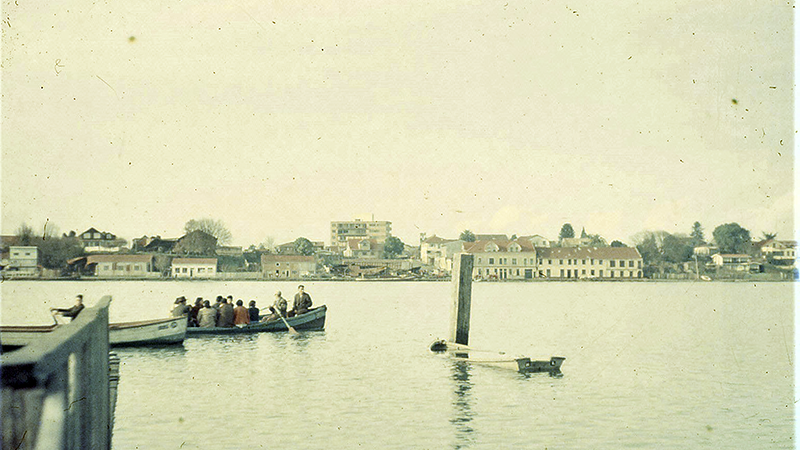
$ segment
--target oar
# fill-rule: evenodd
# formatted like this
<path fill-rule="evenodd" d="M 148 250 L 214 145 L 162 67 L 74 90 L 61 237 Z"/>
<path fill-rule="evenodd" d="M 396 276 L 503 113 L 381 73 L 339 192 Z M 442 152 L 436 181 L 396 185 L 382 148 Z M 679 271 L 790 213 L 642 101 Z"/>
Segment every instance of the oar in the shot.
<path fill-rule="evenodd" d="M 274 314 L 278 315 L 287 327 L 287 328 L 290 333 L 291 334 L 296 335 L 300 335 L 300 333 L 291 326 L 289 324 L 283 316 L 277 311 L 275 311 Z M 265 309 L 270 309 L 272 312 L 272 307 L 268 307 L 266 308 L 262 308 L 262 310 Z"/>
<path fill-rule="evenodd" d="M 293 327 L 289 325 L 288 321 L 280 314 L 278 312 L 278 315 L 287 327 L 289 332 L 294 335 L 299 335 L 300 333 L 293 328 Z"/>

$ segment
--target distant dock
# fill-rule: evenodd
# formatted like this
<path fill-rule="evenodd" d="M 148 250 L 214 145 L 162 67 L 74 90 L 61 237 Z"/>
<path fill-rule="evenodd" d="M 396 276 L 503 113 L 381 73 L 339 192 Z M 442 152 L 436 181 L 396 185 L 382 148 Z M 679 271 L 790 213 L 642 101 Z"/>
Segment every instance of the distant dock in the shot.
<path fill-rule="evenodd" d="M 3 327 L 0 331 L 2 373 L 0 377 L 2 384 L 2 426 L 3 448 L 26 449 L 110 449 L 113 427 L 117 385 L 119 378 L 119 359 L 114 355 L 109 355 L 108 324 L 108 313 L 111 297 L 106 295 L 93 307 L 84 309 L 75 320 L 39 337 L 32 339 L 15 336 L 14 327 Z"/>

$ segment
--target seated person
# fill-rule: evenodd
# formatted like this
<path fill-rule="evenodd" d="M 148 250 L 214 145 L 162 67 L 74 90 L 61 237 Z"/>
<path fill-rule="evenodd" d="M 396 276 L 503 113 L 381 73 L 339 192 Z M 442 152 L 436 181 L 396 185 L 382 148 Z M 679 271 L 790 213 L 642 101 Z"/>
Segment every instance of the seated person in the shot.
<path fill-rule="evenodd" d="M 51 313 L 63 315 L 61 316 L 70 318 L 70 321 L 74 320 L 84 308 L 83 301 L 83 294 L 77 294 L 75 301 L 75 305 L 69 308 L 50 308 Z"/>
<path fill-rule="evenodd" d="M 276 320 L 280 317 L 286 317 L 288 304 L 287 300 L 282 297 L 281 291 L 277 291 L 275 294 L 276 299 L 273 305 L 269 307 L 269 308 L 272 313 L 263 319 L 265 321 Z"/>

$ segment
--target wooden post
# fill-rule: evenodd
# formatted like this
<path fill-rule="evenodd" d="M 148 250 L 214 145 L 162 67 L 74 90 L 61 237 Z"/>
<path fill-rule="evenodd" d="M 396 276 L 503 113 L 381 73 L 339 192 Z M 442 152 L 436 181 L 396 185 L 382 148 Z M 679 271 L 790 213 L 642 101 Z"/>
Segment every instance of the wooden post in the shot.
<path fill-rule="evenodd" d="M 474 256 L 470 254 L 459 253 L 454 256 L 452 275 L 453 297 L 453 305 L 451 311 L 451 335 L 449 341 L 459 344 L 468 345 L 469 335 L 471 300 L 471 292 L 472 276 L 474 261 Z"/>

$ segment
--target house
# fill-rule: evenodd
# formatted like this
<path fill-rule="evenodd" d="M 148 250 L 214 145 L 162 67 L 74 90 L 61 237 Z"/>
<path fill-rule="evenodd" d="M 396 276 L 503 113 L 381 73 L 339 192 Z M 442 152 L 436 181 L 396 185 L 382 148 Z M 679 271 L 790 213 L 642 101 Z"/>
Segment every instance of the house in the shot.
<path fill-rule="evenodd" d="M 291 241 L 283 244 L 277 245 L 275 248 L 275 253 L 286 255 L 296 255 L 300 254 L 295 250 L 295 241 Z M 324 241 L 310 241 L 312 245 L 313 251 L 314 253 L 318 253 L 325 250 Z"/>
<path fill-rule="evenodd" d="M 792 240 L 782 240 L 770 239 L 765 241 L 760 242 L 756 245 L 761 254 L 765 259 L 772 260 L 783 265 L 792 265 L 797 259 L 796 250 L 797 242 Z"/>
<path fill-rule="evenodd" d="M 173 258 L 171 268 L 171 276 L 174 278 L 212 278 L 216 277 L 217 269 L 217 258 Z"/>
<path fill-rule="evenodd" d="M 200 230 L 194 230 L 178 239 L 172 250 L 173 253 L 180 255 L 211 256 L 216 256 L 217 238 L 207 233 Z"/>
<path fill-rule="evenodd" d="M 35 246 L 9 246 L 8 265 L 5 266 L 6 274 L 18 276 L 33 276 L 39 274 L 38 261 L 38 248 Z"/>
<path fill-rule="evenodd" d="M 293 279 L 315 275 L 317 271 L 317 264 L 315 256 L 293 255 L 269 254 L 261 254 L 261 265 L 264 278 L 271 279 Z"/>
<path fill-rule="evenodd" d="M 560 241 L 560 247 L 590 247 L 592 239 L 584 236 L 585 237 L 562 238 Z"/>
<path fill-rule="evenodd" d="M 82 233 L 78 236 L 86 252 L 117 252 L 121 250 L 121 240 L 111 233 L 97 230 L 96 228 L 92 227 Z"/>
<path fill-rule="evenodd" d="M 432 265 L 436 265 L 437 261 L 446 258 L 446 252 L 447 244 L 454 242 L 462 242 L 457 240 L 442 238 L 435 235 L 423 239 L 420 244 L 420 259 L 423 264 Z"/>
<path fill-rule="evenodd" d="M 133 239 L 131 243 L 132 250 L 137 252 L 160 253 L 171 253 L 177 243 L 177 239 L 164 239 L 159 236 L 150 237 L 144 236 L 141 238 Z"/>
<path fill-rule="evenodd" d="M 348 239 L 343 254 L 346 258 L 382 258 L 384 246 L 375 239 L 365 239 Z"/>
<path fill-rule="evenodd" d="M 554 247 L 552 248 L 537 248 L 537 265 L 539 277 L 566 279 L 605 279 L 642 278 L 643 258 L 635 247 Z"/>
<path fill-rule="evenodd" d="M 160 275 L 155 269 L 153 259 L 153 255 L 90 255 L 84 257 L 76 258 L 69 261 L 70 265 L 84 265 L 84 272 L 88 272 L 100 278 L 105 277 L 133 278 L 156 277 Z"/>
<path fill-rule="evenodd" d="M 720 254 L 718 253 L 711 256 L 715 268 L 736 271 L 750 271 L 752 263 L 752 258 L 750 255 L 742 254 Z"/>
<path fill-rule="evenodd" d="M 523 236 L 519 239 L 525 239 L 529 241 L 536 247 L 552 247 L 552 241 L 540 235 L 532 235 L 530 236 Z"/>
<path fill-rule="evenodd" d="M 530 279 L 536 277 L 536 259 L 537 251 L 530 241 L 523 239 L 518 239 L 513 241 L 503 240 L 478 240 L 470 244 L 465 244 L 465 252 L 474 255 L 473 279 Z"/>
<path fill-rule="evenodd" d="M 706 256 L 706 257 L 710 256 L 718 251 L 718 247 L 711 244 L 704 244 L 694 247 L 693 253 L 698 256 Z"/>

